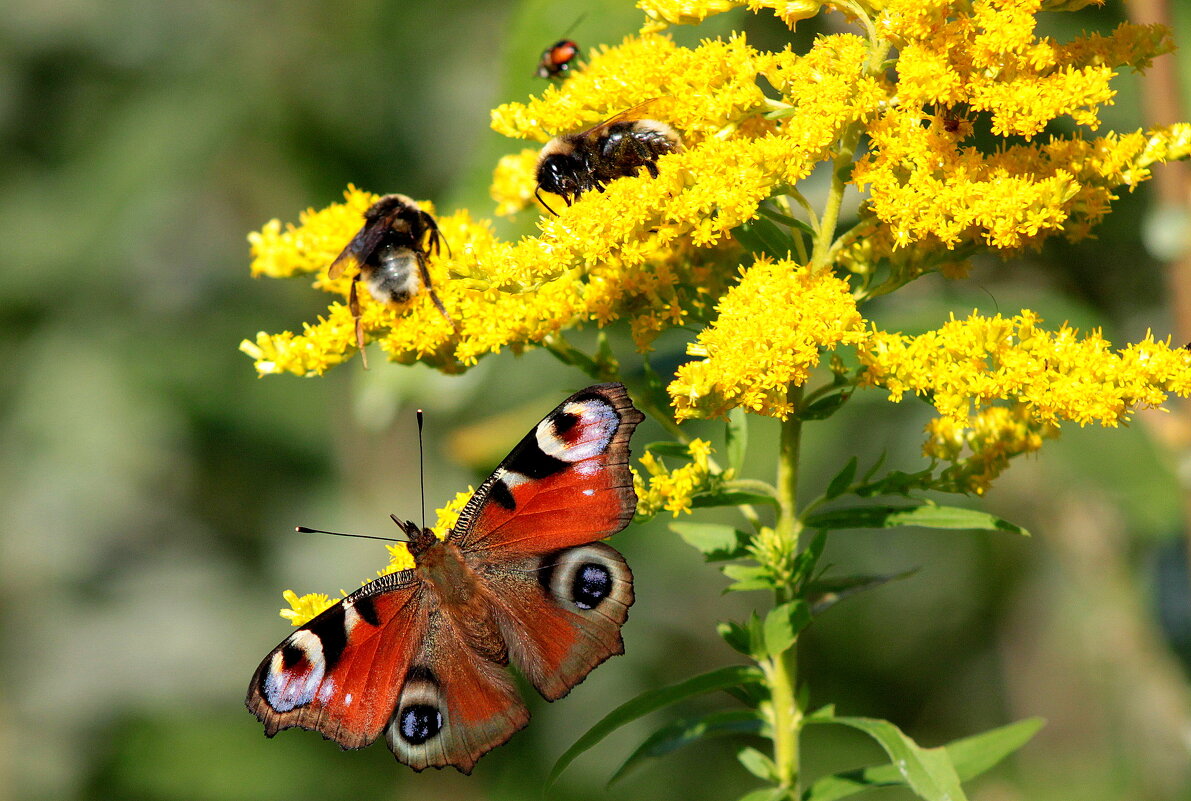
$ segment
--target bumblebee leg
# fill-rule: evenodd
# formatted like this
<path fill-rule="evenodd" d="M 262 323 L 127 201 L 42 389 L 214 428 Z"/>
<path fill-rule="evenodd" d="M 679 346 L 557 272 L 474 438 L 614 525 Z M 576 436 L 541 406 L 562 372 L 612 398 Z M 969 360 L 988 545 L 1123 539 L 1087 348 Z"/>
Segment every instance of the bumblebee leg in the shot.
<path fill-rule="evenodd" d="M 432 301 L 444 318 L 451 326 L 454 331 L 458 332 L 458 327 L 446 310 L 443 304 L 435 291 L 429 275 L 425 260 L 418 253 L 418 263 L 424 285 Z"/>
<path fill-rule="evenodd" d="M 349 308 L 353 316 L 355 327 L 355 333 L 358 349 L 360 353 L 364 369 L 367 371 L 368 367 L 358 295 L 358 273 L 357 277 L 353 279 L 350 290 L 349 299 Z"/>

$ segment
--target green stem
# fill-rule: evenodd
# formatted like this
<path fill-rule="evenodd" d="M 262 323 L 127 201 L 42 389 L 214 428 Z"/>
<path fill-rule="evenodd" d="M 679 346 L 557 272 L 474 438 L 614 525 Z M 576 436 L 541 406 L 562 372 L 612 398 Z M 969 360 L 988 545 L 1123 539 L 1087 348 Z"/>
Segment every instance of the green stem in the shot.
<path fill-rule="evenodd" d="M 767 660 L 766 671 L 769 679 L 773 717 L 774 762 L 780 787 L 787 790 L 790 798 L 797 798 L 800 767 L 799 740 L 802 717 L 796 698 L 796 644 Z M 781 424 L 777 488 L 779 508 L 775 529 L 776 536 L 787 541 L 789 552 L 796 552 L 801 528 L 797 510 L 797 490 L 801 434 L 801 421 L 799 417 L 803 392 L 801 387 L 790 386 L 787 396 L 795 411 Z M 792 587 L 779 587 L 776 593 L 776 603 L 780 605 L 790 600 Z"/>

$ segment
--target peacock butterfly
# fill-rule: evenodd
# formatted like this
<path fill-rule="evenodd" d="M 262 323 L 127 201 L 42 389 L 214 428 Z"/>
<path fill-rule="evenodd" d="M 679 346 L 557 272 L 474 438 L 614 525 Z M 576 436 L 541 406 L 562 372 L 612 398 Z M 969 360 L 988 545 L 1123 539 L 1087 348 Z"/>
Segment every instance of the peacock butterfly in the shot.
<path fill-rule="evenodd" d="M 315 730 L 346 748 L 361 748 L 383 735 L 397 759 L 416 770 L 450 765 L 468 774 L 478 759 L 528 723 L 529 714 L 504 667 L 511 661 L 548 701 L 563 697 L 607 657 L 624 652 L 620 629 L 634 600 L 632 573 L 620 553 L 599 540 L 622 530 L 634 516 L 636 500 L 629 464 L 629 438 L 642 417 L 620 383 L 594 385 L 567 398 L 530 431 L 472 496 L 444 540 L 411 522 L 397 522 L 408 536 L 417 567 L 380 577 L 346 597 L 291 634 L 262 661 L 250 683 L 245 704 L 264 724 L 267 737 L 289 726 Z"/>

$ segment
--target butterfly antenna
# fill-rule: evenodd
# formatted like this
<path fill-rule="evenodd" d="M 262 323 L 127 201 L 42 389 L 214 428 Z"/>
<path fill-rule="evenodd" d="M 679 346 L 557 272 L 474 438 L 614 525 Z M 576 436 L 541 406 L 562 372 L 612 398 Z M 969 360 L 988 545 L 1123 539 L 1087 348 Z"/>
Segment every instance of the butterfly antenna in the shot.
<path fill-rule="evenodd" d="M 371 539 L 393 542 L 403 542 L 407 540 L 384 537 L 336 532 L 311 528 L 303 526 L 296 526 L 295 530 L 300 533 L 319 533 L 337 536 Z"/>
<path fill-rule="evenodd" d="M 422 435 L 424 414 L 422 409 L 417 409 L 418 438 L 419 448 L 419 472 L 421 503 L 422 527 L 423 531 L 426 526 L 424 476 L 423 440 Z"/>

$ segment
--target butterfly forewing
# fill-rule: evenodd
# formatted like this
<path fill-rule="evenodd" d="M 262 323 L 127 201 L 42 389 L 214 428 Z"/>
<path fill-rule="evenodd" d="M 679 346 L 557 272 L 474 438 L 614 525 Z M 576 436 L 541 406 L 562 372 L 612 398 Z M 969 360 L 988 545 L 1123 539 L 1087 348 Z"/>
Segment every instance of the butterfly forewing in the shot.
<path fill-rule="evenodd" d="M 479 550 L 495 551 L 490 558 L 511 558 L 512 553 L 543 553 L 592 542 L 614 534 L 629 523 L 635 511 L 636 498 L 629 466 L 629 437 L 643 417 L 632 405 L 622 384 L 606 384 L 594 386 L 572 395 L 536 425 L 471 497 L 450 536 L 467 555 Z"/>

